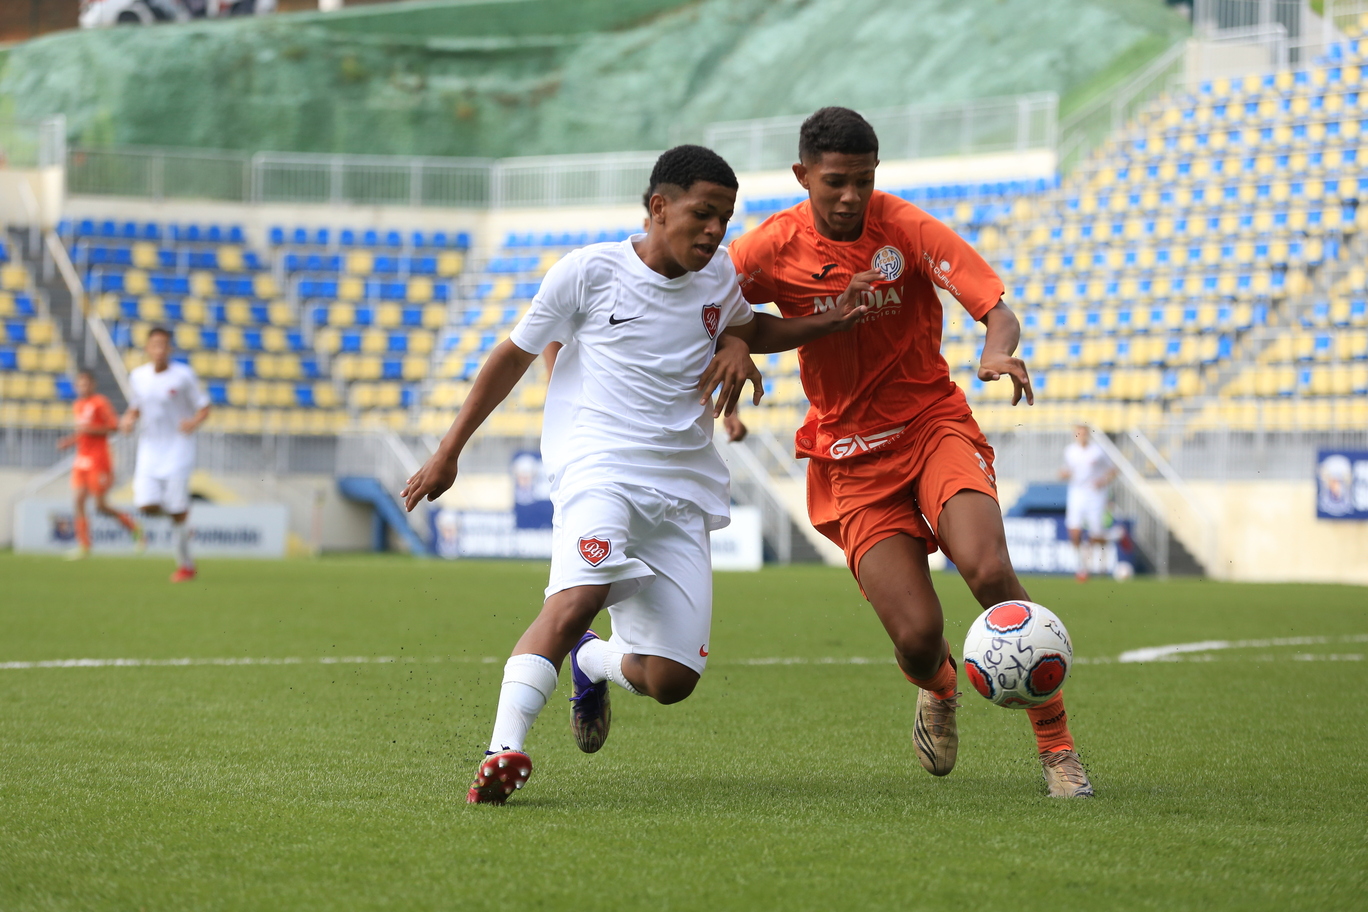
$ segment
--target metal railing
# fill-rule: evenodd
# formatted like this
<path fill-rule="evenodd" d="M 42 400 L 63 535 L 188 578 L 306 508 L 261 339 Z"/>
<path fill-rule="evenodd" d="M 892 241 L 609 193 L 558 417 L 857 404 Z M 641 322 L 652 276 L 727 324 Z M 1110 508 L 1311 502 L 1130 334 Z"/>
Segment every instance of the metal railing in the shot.
<path fill-rule="evenodd" d="M 247 168 L 252 203 L 287 203 L 464 207 L 484 208 L 489 205 L 496 164 L 488 159 L 356 155 L 301 154 L 262 152 L 250 157 Z"/>
<path fill-rule="evenodd" d="M 733 496 L 739 503 L 757 507 L 761 513 L 762 536 L 773 552 L 777 563 L 788 564 L 792 562 L 792 543 L 793 521 L 782 499 L 774 489 L 769 472 L 745 444 L 728 444 L 718 440 L 715 445 L 731 473 L 731 488 Z"/>
<path fill-rule="evenodd" d="M 871 110 L 862 112 L 879 136 L 881 159 L 890 160 L 1055 148 L 1057 139 L 1058 95 L 1052 91 L 1015 96 L 993 97 L 957 102 Z M 806 115 L 711 123 L 704 130 L 704 144 L 718 152 L 738 171 L 762 171 L 789 167 L 797 158 L 799 132 Z"/>
<path fill-rule="evenodd" d="M 44 168 L 62 165 L 66 157 L 66 134 L 65 117 L 58 115 L 40 120 L 12 120 L 0 121 L 0 168 Z"/>
<path fill-rule="evenodd" d="M 607 205 L 639 202 L 648 184 L 650 173 L 660 152 L 623 152 L 605 154 L 549 156 L 503 159 L 493 164 L 493 208 L 586 205 Z"/>
<path fill-rule="evenodd" d="M 242 202 L 248 200 L 251 183 L 249 157 L 241 153 L 207 150 L 137 147 L 97 149 L 75 147 L 67 157 L 67 184 L 69 192 L 75 194 L 133 196 L 154 199 L 203 199 Z"/>

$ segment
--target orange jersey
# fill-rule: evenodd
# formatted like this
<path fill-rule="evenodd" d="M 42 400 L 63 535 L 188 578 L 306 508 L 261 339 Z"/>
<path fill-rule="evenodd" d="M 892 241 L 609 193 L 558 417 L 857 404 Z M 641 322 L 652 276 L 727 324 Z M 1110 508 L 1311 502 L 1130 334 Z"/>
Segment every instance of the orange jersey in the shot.
<path fill-rule="evenodd" d="M 800 376 L 811 407 L 796 437 L 798 456 L 832 460 L 859 456 L 872 450 L 899 446 L 916 437 L 916 428 L 937 420 L 963 418 L 971 413 L 963 393 L 953 382 L 941 351 L 943 314 L 937 286 L 951 293 L 976 321 L 1000 301 L 1005 288 L 996 273 L 964 239 L 917 207 L 887 193 L 875 191 L 867 209 L 861 238 L 845 243 L 823 237 L 815 230 L 809 201 L 776 214 L 732 243 L 729 249 L 745 296 L 752 304 L 775 302 L 785 318 L 806 316 L 832 308 L 854 274 L 874 268 L 884 276 L 865 297 L 871 312 L 849 331 L 824 337 L 799 348 Z"/>
<path fill-rule="evenodd" d="M 108 472 L 111 462 L 107 435 L 80 433 L 82 425 L 113 430 L 118 427 L 118 419 L 110 402 L 102 395 L 96 394 L 74 401 L 73 408 L 75 423 L 78 429 L 76 436 L 76 450 L 73 469 L 79 471 L 98 470 Z"/>

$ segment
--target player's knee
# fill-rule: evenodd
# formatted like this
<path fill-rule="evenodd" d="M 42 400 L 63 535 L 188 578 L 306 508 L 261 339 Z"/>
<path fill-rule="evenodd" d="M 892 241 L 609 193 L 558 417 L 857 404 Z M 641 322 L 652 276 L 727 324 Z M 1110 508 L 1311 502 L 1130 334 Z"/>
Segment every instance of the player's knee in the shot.
<path fill-rule="evenodd" d="M 643 656 L 641 660 L 646 679 L 647 693 L 659 703 L 666 705 L 681 702 L 692 694 L 700 678 L 699 673 L 679 662 L 655 656 Z"/>
<path fill-rule="evenodd" d="M 656 683 L 653 689 L 653 694 L 658 703 L 665 705 L 681 702 L 690 696 L 694 690 L 699 680 L 699 675 L 692 672 L 685 672 L 672 675 Z"/>
<path fill-rule="evenodd" d="M 971 563 L 958 565 L 965 580 L 970 589 L 981 601 L 983 597 L 995 598 L 999 596 L 1003 599 L 1013 597 L 1012 593 L 1018 586 L 1015 573 L 1004 547 L 1003 549 L 987 549 Z"/>
<path fill-rule="evenodd" d="M 928 619 L 920 623 L 911 623 L 896 632 L 892 638 L 897 652 L 904 657 L 914 662 L 933 662 L 939 657 L 943 642 L 943 623 L 938 619 Z"/>

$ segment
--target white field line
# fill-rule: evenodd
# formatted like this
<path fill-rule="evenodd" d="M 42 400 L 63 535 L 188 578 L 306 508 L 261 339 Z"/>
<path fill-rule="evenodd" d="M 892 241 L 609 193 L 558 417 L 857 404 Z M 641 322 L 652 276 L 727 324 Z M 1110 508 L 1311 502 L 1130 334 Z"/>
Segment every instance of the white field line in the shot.
<path fill-rule="evenodd" d="M 335 665 L 402 664 L 497 664 L 501 659 L 492 656 L 428 657 L 364 656 L 306 657 L 121 658 L 91 658 L 0 662 L 0 670 L 127 667 Z M 1117 657 L 1074 657 L 1074 664 L 1097 664 L 1190 661 L 1212 661 L 1210 653 L 1223 650 L 1328 644 L 1332 642 L 1353 643 L 1368 642 L 1368 634 L 1337 637 L 1301 637 L 1230 641 L 1215 640 L 1130 650 Z M 895 663 L 892 658 L 855 657 L 767 657 L 716 661 L 712 664 L 728 666 L 857 665 L 886 665 Z M 1350 653 L 1321 655 L 1298 653 L 1290 658 L 1302 661 L 1363 661 L 1363 654 Z M 1255 656 L 1252 660 L 1269 660 L 1267 656 Z"/>
<path fill-rule="evenodd" d="M 1333 641 L 1346 643 L 1368 642 L 1368 635 L 1352 635 L 1335 638 L 1317 636 L 1240 640 L 1216 640 L 1142 648 L 1124 652 L 1115 660 L 1122 663 L 1139 663 L 1163 661 L 1179 661 L 1184 653 L 1206 653 L 1234 649 L 1265 648 L 1280 646 L 1324 645 Z"/>

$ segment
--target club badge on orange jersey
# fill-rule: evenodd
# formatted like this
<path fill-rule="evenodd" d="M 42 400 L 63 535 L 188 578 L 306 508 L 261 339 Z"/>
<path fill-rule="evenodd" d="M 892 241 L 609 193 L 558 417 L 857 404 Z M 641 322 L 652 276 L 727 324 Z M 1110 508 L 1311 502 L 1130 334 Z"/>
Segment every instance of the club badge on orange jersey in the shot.
<path fill-rule="evenodd" d="M 611 541 L 593 537 L 583 537 L 578 540 L 578 549 L 582 558 L 592 566 L 598 566 L 611 554 Z"/>
<path fill-rule="evenodd" d="M 901 252 L 893 246 L 883 246 L 873 256 L 871 262 L 871 269 L 877 270 L 881 275 L 884 281 L 892 281 L 900 277 L 903 271 L 905 261 Z"/>
<path fill-rule="evenodd" d="M 721 308 L 719 304 L 713 303 L 712 304 L 704 305 L 702 309 L 702 318 L 703 324 L 710 338 L 715 338 L 720 327 Z"/>

